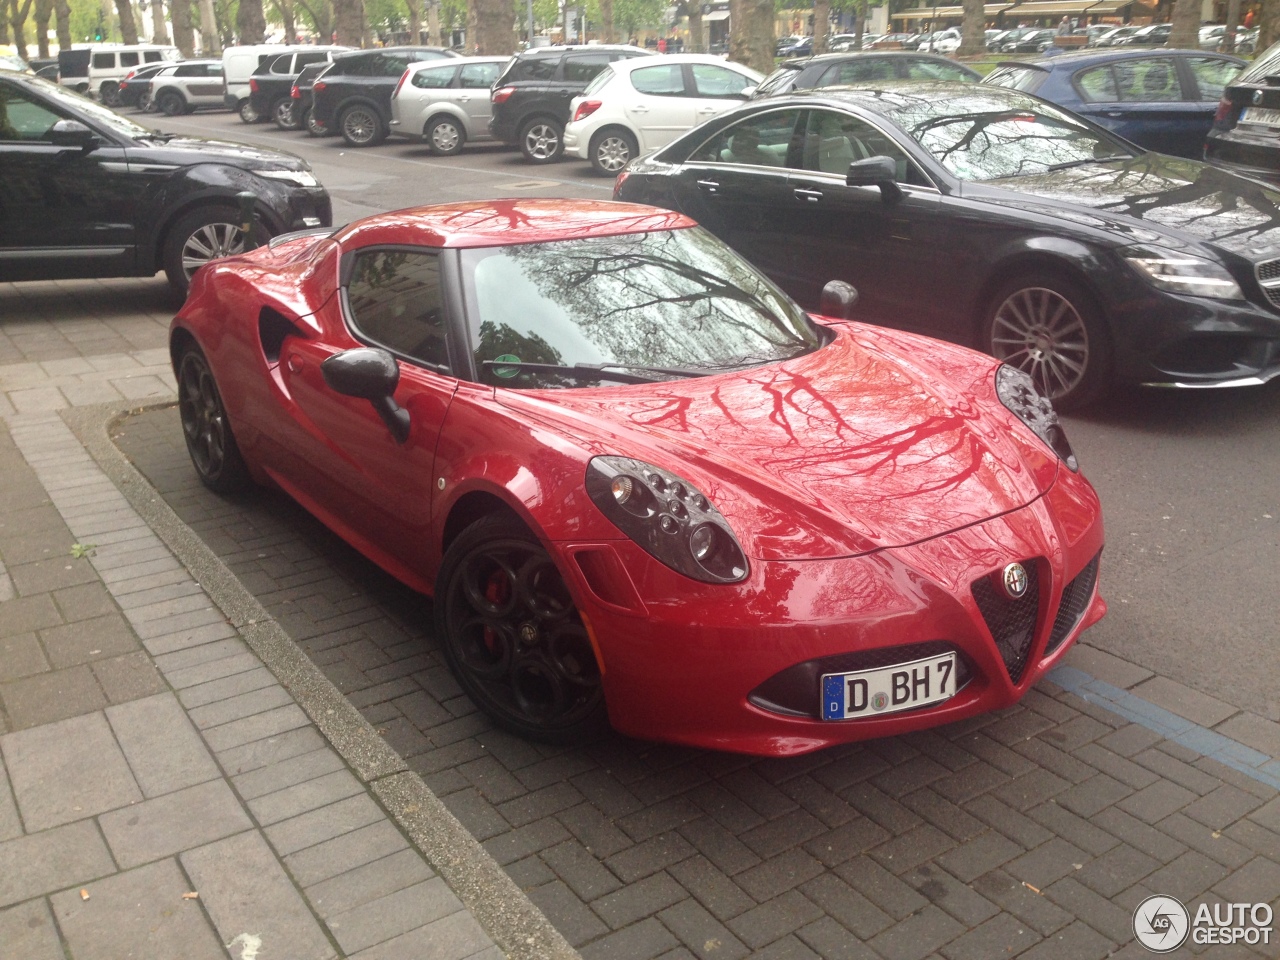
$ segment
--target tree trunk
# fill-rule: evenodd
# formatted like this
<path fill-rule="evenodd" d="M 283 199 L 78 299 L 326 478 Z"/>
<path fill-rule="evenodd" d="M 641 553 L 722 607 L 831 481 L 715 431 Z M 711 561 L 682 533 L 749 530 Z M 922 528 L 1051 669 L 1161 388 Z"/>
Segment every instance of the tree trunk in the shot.
<path fill-rule="evenodd" d="M 1259 33 L 1255 47 L 1256 51 L 1261 52 L 1265 50 L 1280 37 L 1280 0 L 1264 0 L 1262 5 L 1260 27 Z"/>
<path fill-rule="evenodd" d="M 70 9 L 68 0 L 54 0 L 53 6 L 57 36 L 60 49 L 71 49 L 72 41 L 70 31 Z"/>
<path fill-rule="evenodd" d="M 236 22 L 236 27 L 239 43 L 245 45 L 262 43 L 265 37 L 266 23 L 262 4 L 262 0 L 239 0 Z M 292 42 L 293 37 L 289 37 L 286 42 Z"/>
<path fill-rule="evenodd" d="M 163 0 L 151 0 L 153 39 L 154 43 L 163 45 L 169 43 L 169 32 L 165 12 Z"/>
<path fill-rule="evenodd" d="M 774 70 L 775 31 L 774 26 L 774 0 L 730 0 L 731 33 L 730 38 L 730 59 L 748 66 L 767 75 Z"/>
<path fill-rule="evenodd" d="M 17 55 L 25 61 L 28 57 L 28 51 L 25 38 L 25 24 L 32 7 L 32 0 L 26 0 L 22 3 L 17 0 L 9 0 L 10 14 L 10 23 L 12 34 L 12 41 L 16 49 Z"/>
<path fill-rule="evenodd" d="M 0 45 L 9 45 L 9 21 L 8 0 L 0 0 Z"/>
<path fill-rule="evenodd" d="M 698 53 L 706 53 L 708 47 L 705 29 L 702 19 L 701 7 L 695 0 L 691 0 L 688 4 L 688 27 L 690 35 L 691 52 Z"/>
<path fill-rule="evenodd" d="M 469 37 L 468 47 L 474 46 L 479 55 L 509 55 L 515 52 L 516 44 L 514 26 L 514 9 L 510 0 L 472 0 L 472 5 L 475 15 L 475 33 L 474 38 Z"/>
<path fill-rule="evenodd" d="M 276 8 L 279 13 L 286 42 L 293 43 L 297 40 L 298 35 L 295 15 L 291 0 L 277 0 Z"/>
<path fill-rule="evenodd" d="M 1234 53 L 1236 33 L 1239 25 L 1241 0 L 1228 0 L 1227 6 L 1224 33 L 1219 48 L 1223 53 Z"/>
<path fill-rule="evenodd" d="M 421 10 L 419 0 L 406 0 L 407 14 L 407 24 L 408 42 L 413 45 L 422 44 L 421 33 Z"/>
<path fill-rule="evenodd" d="M 815 0 L 814 5 L 813 45 L 812 49 L 814 55 L 825 53 L 827 49 L 827 38 L 829 34 L 830 0 Z"/>
<path fill-rule="evenodd" d="M 334 0 L 333 7 L 334 28 L 337 33 L 337 44 L 355 47 L 361 46 L 363 38 L 363 8 L 359 0 Z"/>
<path fill-rule="evenodd" d="M 428 28 L 428 43 L 433 45 L 448 46 L 445 42 L 441 34 L 440 14 L 439 3 L 431 0 L 428 6 L 427 16 Z"/>
<path fill-rule="evenodd" d="M 49 45 L 48 38 L 49 24 L 52 17 L 54 4 L 53 0 L 37 0 L 34 10 L 38 56 L 42 58 L 49 58 Z"/>
<path fill-rule="evenodd" d="M 1172 31 L 1165 46 L 1175 49 L 1198 49 L 1199 41 L 1198 37 L 1201 11 L 1201 0 L 1176 0 L 1172 16 Z"/>
<path fill-rule="evenodd" d="M 173 42 L 185 58 L 193 58 L 195 46 L 192 19 L 191 0 L 170 0 L 170 19 L 172 27 Z M 67 0 L 57 0 L 62 4 Z"/>
<path fill-rule="evenodd" d="M 213 0 L 198 0 L 199 7 L 201 42 L 202 52 L 205 57 L 215 57 L 221 55 L 222 49 L 214 7 Z"/>
<path fill-rule="evenodd" d="M 599 0 L 601 23 L 600 39 L 604 43 L 616 43 L 617 39 L 614 26 L 614 19 L 613 0 Z"/>
<path fill-rule="evenodd" d="M 961 44 L 957 52 L 961 56 L 972 56 L 979 55 L 985 52 L 985 21 L 984 0 L 963 0 L 963 18 L 961 36 Z"/>
<path fill-rule="evenodd" d="M 129 0 L 115 0 L 116 11 L 118 16 L 122 40 L 123 44 L 134 45 L 138 43 L 138 32 Z"/>

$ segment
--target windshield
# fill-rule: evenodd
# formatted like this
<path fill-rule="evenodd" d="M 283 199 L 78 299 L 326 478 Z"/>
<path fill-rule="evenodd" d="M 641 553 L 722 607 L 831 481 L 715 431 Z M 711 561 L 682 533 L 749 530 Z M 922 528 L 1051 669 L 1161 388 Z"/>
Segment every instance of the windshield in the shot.
<path fill-rule="evenodd" d="M 1047 76 L 1045 70 L 1011 65 L 1005 65 L 996 68 L 984 78 L 983 82 L 990 85 L 1020 90 L 1026 92 L 1034 92 Z"/>
<path fill-rule="evenodd" d="M 1043 173 L 1060 167 L 1135 156 L 1128 147 L 1099 131 L 1088 128 L 1080 119 L 1037 100 L 1017 94 L 1002 96 L 988 95 L 980 84 L 975 93 L 934 99 L 913 98 L 889 115 L 956 178 L 967 181 L 981 181 Z"/>
<path fill-rule="evenodd" d="M 125 118 L 110 109 L 84 96 L 59 85 L 42 79 L 33 79 L 32 82 L 38 93 L 65 111 L 129 138 L 151 137 L 157 135 L 155 131 Z"/>
<path fill-rule="evenodd" d="M 761 274 L 701 228 L 684 229 L 462 251 L 471 339 L 480 381 L 509 388 L 579 387 L 598 384 L 603 379 L 586 372 L 524 369 L 514 364 L 542 364 L 568 368 L 578 365 L 606 365 L 622 369 L 665 368 L 714 371 L 777 361 L 805 354 L 822 344 L 820 332 L 792 301 Z M 649 372 L 651 379 L 669 379 L 662 372 Z"/>

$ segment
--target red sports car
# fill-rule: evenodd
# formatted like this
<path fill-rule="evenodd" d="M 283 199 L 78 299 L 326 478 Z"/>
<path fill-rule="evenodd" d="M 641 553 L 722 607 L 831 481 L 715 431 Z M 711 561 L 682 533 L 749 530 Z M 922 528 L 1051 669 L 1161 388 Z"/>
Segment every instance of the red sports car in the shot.
<path fill-rule="evenodd" d="M 1022 372 L 964 348 L 848 320 L 853 288 L 829 284 L 820 316 L 807 316 L 760 273 L 685 216 L 644 206 L 564 200 L 502 200 L 420 208 L 373 216 L 335 231 L 279 237 L 268 247 L 202 267 L 170 336 L 187 444 L 202 482 L 220 492 L 256 482 L 277 485 L 389 574 L 434 598 L 435 634 L 461 685 L 499 726 L 532 738 L 563 742 L 611 725 L 629 736 L 782 756 L 941 724 L 1015 703 L 1106 610 L 1097 588 L 1103 533 L 1098 497 L 1079 469 L 1053 410 Z"/>

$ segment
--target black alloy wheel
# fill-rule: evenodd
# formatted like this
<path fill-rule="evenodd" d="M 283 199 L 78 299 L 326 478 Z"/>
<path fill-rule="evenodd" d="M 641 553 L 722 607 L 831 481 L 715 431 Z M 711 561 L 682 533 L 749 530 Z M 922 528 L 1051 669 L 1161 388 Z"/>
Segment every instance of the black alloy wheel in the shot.
<path fill-rule="evenodd" d="M 183 350 L 177 365 L 179 412 L 187 448 L 193 465 L 202 483 L 211 490 L 224 494 L 242 491 L 252 486 L 253 481 L 235 441 L 221 396 L 205 356 L 194 343 L 189 343 Z"/>
<path fill-rule="evenodd" d="M 547 164 L 559 160 L 563 150 L 563 127 L 555 121 L 544 118 L 536 118 L 522 125 L 518 138 L 521 151 L 526 160 L 538 164 Z"/>
<path fill-rule="evenodd" d="M 1092 297 L 1078 284 L 1056 274 L 1037 272 L 1013 279 L 1000 287 L 992 298 L 984 323 L 982 347 L 995 357 L 1031 375 L 1038 391 L 1062 411 L 1079 409 L 1098 399 L 1110 384 L 1112 352 L 1110 342 Z"/>
<path fill-rule="evenodd" d="M 272 105 L 272 118 L 279 129 L 287 131 L 294 131 L 300 129 L 300 123 L 297 116 L 298 112 L 295 106 L 296 101 L 287 96 L 278 98 Z"/>
<path fill-rule="evenodd" d="M 607 727 L 601 674 L 589 636 L 558 568 L 534 535 L 515 516 L 494 513 L 472 524 L 449 546 L 438 576 L 434 601 L 436 635 L 441 639 L 448 664 L 464 690 L 497 725 L 521 737 L 551 743 L 574 743 L 601 734 Z"/>
<path fill-rule="evenodd" d="M 182 97 L 176 93 L 172 92 L 164 92 L 159 97 L 156 104 L 159 111 L 170 117 L 177 116 L 186 112 L 186 104 Z"/>
<path fill-rule="evenodd" d="M 173 288 L 185 296 L 193 276 L 198 269 L 213 260 L 245 252 L 244 236 L 239 223 L 239 214 L 233 207 L 209 206 L 195 209 L 172 226 L 166 238 L 163 253 L 163 266 Z"/>

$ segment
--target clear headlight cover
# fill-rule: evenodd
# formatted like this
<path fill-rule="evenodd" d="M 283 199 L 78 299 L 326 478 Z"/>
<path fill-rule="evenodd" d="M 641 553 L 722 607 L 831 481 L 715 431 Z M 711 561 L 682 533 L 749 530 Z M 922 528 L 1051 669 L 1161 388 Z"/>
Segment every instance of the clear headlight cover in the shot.
<path fill-rule="evenodd" d="M 1006 364 L 998 368 L 995 378 L 997 394 L 1002 403 L 1044 442 L 1066 465 L 1073 472 L 1078 472 L 1078 462 L 1050 400 L 1039 394 L 1031 377 L 1023 371 Z"/>
<path fill-rule="evenodd" d="M 1229 300 L 1244 299 L 1244 295 L 1236 281 L 1222 265 L 1209 260 L 1155 246 L 1128 247 L 1122 253 L 1126 261 L 1145 279 L 1155 287 L 1179 294 Z"/>
<path fill-rule="evenodd" d="M 317 178 L 310 171 L 286 170 L 254 170 L 255 174 L 261 177 L 289 183 L 303 187 L 315 187 L 319 185 Z"/>

